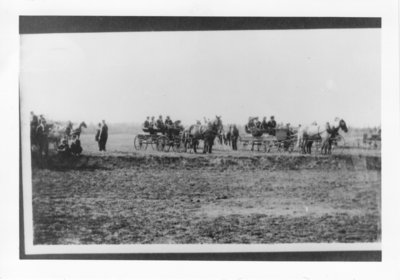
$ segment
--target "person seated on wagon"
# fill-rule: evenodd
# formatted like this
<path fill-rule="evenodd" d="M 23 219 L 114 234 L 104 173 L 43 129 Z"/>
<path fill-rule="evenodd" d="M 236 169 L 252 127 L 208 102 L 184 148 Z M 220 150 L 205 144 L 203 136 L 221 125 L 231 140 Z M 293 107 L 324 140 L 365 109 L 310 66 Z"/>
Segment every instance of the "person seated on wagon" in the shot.
<path fill-rule="evenodd" d="M 167 116 L 165 121 L 165 125 L 168 129 L 169 128 L 173 126 L 173 123 L 169 116 Z"/>
<path fill-rule="evenodd" d="M 182 123 L 181 125 L 181 120 L 178 120 L 174 122 L 174 128 L 180 131 L 184 129 Z"/>
<path fill-rule="evenodd" d="M 164 134 L 164 132 L 165 128 L 164 123 L 162 116 L 163 115 L 160 115 L 155 124 L 156 125 L 156 129 Z"/>
<path fill-rule="evenodd" d="M 259 122 L 258 116 L 255 121 L 255 126 L 257 129 L 261 129 L 261 124 L 262 124 L 260 120 Z"/>
<path fill-rule="evenodd" d="M 268 126 L 267 123 L 268 125 L 267 120 L 267 119 L 264 115 L 263 120 L 261 123 L 261 129 L 262 129 L 266 130 Z"/>
<path fill-rule="evenodd" d="M 268 126 L 272 128 L 276 128 L 277 123 L 276 122 L 273 115 L 272 117 L 271 115 L 269 122 L 268 121 Z"/>
<path fill-rule="evenodd" d="M 248 128 L 252 128 L 256 127 L 256 122 L 258 121 L 258 117 L 249 117 Z"/>
<path fill-rule="evenodd" d="M 150 117 L 148 116 L 147 115 L 146 119 L 143 124 L 143 128 L 147 128 L 146 129 L 150 127 Z"/>
<path fill-rule="evenodd" d="M 150 134 L 155 134 L 157 133 L 157 129 L 156 125 L 155 118 L 156 117 L 152 116 L 150 122 L 148 130 Z"/>
<path fill-rule="evenodd" d="M 155 118 L 153 115 L 150 120 L 150 123 L 149 128 L 155 129 L 156 127 L 156 123 Z"/>

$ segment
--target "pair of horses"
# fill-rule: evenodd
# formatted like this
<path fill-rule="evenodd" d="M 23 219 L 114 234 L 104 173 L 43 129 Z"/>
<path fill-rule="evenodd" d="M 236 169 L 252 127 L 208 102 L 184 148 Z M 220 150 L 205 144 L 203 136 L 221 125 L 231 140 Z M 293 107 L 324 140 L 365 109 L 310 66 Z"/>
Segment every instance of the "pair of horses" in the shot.
<path fill-rule="evenodd" d="M 343 130 L 347 134 L 348 130 L 346 123 L 343 119 L 335 118 L 334 122 L 328 123 L 324 126 L 317 125 L 316 123 L 306 126 L 302 126 L 299 128 L 297 140 L 297 147 L 300 148 L 303 153 L 311 153 L 311 149 L 313 142 L 321 142 L 321 154 L 330 154 L 331 152 L 333 142 L 339 134 L 339 130 Z"/>
<path fill-rule="evenodd" d="M 206 125 L 197 124 L 191 125 L 188 129 L 183 132 L 183 141 L 186 147 L 191 144 L 195 153 L 197 153 L 197 149 L 199 145 L 199 141 L 202 140 L 204 143 L 203 149 L 203 153 L 212 153 L 212 148 L 216 137 L 221 134 L 223 127 L 221 116 L 217 116 L 213 121 L 209 121 Z"/>

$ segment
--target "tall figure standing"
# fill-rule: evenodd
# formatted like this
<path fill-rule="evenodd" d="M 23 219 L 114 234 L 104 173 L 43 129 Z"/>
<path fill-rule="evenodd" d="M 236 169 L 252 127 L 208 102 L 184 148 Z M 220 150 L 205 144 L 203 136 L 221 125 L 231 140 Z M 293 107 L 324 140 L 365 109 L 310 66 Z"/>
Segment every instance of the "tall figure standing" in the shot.
<path fill-rule="evenodd" d="M 231 133 L 232 148 L 236 151 L 237 149 L 237 143 L 239 136 L 239 131 L 236 126 L 237 125 L 233 125 Z"/>
<path fill-rule="evenodd" d="M 96 131 L 95 140 L 98 144 L 99 151 L 101 151 L 100 140 L 101 127 L 102 127 L 101 123 L 98 123 L 98 127 Z"/>
<path fill-rule="evenodd" d="M 101 129 L 99 141 L 100 151 L 106 151 L 106 145 L 108 137 L 108 127 L 105 121 L 106 120 L 103 120 Z"/>

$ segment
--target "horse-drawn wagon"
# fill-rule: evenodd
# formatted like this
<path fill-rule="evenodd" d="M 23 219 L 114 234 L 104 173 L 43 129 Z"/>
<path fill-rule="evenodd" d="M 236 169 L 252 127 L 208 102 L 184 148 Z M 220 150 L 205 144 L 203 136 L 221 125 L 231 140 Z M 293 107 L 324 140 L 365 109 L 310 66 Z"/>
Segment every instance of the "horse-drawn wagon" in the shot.
<path fill-rule="evenodd" d="M 380 129 L 373 133 L 364 133 L 363 136 L 363 145 L 367 147 L 376 149 L 381 147 L 381 131 Z"/>
<path fill-rule="evenodd" d="M 153 129 L 149 129 L 143 128 L 144 134 L 139 134 L 135 136 L 134 141 L 134 148 L 137 150 L 146 150 L 150 146 L 153 150 L 169 152 L 171 149 L 175 152 L 180 152 L 185 151 L 185 146 L 182 141 L 182 134 L 183 128 L 170 127 L 172 128 L 166 128 L 162 130 Z"/>
<path fill-rule="evenodd" d="M 243 136 L 239 137 L 239 141 L 246 150 L 247 147 L 251 147 L 250 150 L 254 151 L 257 146 L 257 151 L 270 152 L 274 151 L 281 152 L 285 151 L 292 152 L 294 149 L 297 138 L 293 131 L 289 128 L 278 128 L 272 130 L 264 131 L 260 129 L 256 130 L 246 130 L 250 135 Z"/>

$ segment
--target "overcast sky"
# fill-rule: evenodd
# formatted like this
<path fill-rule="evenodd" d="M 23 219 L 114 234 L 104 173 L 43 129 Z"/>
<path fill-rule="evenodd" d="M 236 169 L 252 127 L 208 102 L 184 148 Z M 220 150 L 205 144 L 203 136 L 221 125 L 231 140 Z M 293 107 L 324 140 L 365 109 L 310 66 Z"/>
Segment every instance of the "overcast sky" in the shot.
<path fill-rule="evenodd" d="M 185 32 L 142 32 L 51 34 L 21 35 L 21 98 L 23 109 L 44 115 L 53 120 L 97 122 L 104 119 L 110 122 L 142 122 L 146 116 L 170 115 L 173 120 L 181 119 L 186 126 L 205 116 L 211 118 L 217 114 L 222 116 L 224 123 L 244 124 L 250 116 L 275 116 L 278 122 L 289 122 L 293 124 L 331 121 L 337 116 L 343 118 L 351 126 L 372 126 L 380 124 L 381 107 L 380 76 L 380 29 L 331 29 L 327 30 L 209 31 Z"/>

